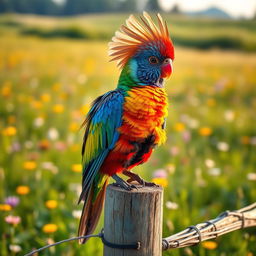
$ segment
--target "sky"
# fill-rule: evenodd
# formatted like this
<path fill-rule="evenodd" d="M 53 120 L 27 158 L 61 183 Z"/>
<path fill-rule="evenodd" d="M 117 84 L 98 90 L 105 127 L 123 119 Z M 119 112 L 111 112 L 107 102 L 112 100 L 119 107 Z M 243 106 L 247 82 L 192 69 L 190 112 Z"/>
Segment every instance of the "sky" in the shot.
<path fill-rule="evenodd" d="M 255 15 L 256 11 L 256 0 L 159 0 L 161 7 L 167 11 L 171 9 L 177 3 L 181 10 L 186 12 L 203 10 L 204 9 L 211 7 L 218 7 L 222 9 L 232 16 L 232 17 L 237 18 L 241 17 L 251 18 Z"/>

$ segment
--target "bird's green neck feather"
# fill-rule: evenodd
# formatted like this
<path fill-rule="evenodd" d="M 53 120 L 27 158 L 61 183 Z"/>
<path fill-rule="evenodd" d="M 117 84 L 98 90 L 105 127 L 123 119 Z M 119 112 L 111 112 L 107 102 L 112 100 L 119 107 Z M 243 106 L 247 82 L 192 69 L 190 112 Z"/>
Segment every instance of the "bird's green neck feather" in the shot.
<path fill-rule="evenodd" d="M 135 64 L 133 61 L 129 61 L 124 67 L 122 71 L 121 72 L 119 79 L 117 88 L 119 89 L 123 89 L 124 91 L 128 91 L 134 87 L 135 86 L 139 86 L 139 82 L 136 78 L 135 72 L 133 72 Z"/>

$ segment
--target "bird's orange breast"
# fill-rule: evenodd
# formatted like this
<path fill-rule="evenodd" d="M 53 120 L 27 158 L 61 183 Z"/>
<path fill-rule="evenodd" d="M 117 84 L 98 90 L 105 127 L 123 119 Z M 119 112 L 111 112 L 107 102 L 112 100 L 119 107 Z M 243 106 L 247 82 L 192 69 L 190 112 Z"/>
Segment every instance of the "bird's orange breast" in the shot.
<path fill-rule="evenodd" d="M 162 88 L 151 86 L 143 86 L 139 87 L 136 87 L 127 92 L 127 96 L 125 97 L 125 101 L 123 107 L 123 121 L 122 125 L 119 129 L 122 138 L 123 137 L 129 138 L 130 141 L 136 141 L 143 140 L 151 135 L 155 135 L 155 144 L 160 144 L 166 141 L 166 136 L 165 132 L 163 128 L 164 120 L 168 114 L 167 109 L 167 96 L 165 90 Z"/>

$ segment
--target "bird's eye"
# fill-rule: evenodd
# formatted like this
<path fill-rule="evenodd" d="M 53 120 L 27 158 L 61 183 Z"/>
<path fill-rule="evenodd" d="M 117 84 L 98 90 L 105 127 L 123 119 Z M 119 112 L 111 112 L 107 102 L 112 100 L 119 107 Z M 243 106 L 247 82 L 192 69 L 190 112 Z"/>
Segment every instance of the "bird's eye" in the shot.
<path fill-rule="evenodd" d="M 159 61 L 157 57 L 153 56 L 152 56 L 148 58 L 150 59 L 149 60 L 150 64 L 155 64 L 159 63 Z"/>
<path fill-rule="evenodd" d="M 164 64 L 166 64 L 170 63 L 170 59 L 166 58 L 164 61 Z"/>

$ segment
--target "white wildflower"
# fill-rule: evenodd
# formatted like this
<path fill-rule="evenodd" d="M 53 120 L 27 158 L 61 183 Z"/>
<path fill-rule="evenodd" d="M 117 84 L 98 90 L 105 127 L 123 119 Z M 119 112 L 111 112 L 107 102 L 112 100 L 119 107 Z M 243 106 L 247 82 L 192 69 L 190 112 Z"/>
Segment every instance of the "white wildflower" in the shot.
<path fill-rule="evenodd" d="M 19 245 L 11 244 L 9 246 L 10 251 L 17 253 L 21 251 L 21 247 Z"/>
<path fill-rule="evenodd" d="M 228 144 L 225 142 L 219 142 L 217 143 L 217 147 L 220 151 L 227 152 L 229 149 L 229 144 Z"/>
<path fill-rule="evenodd" d="M 179 207 L 177 203 L 169 201 L 167 201 L 166 204 L 165 203 L 167 209 L 175 210 L 179 208 L 177 207 Z"/>
<path fill-rule="evenodd" d="M 235 118 L 235 112 L 231 110 L 227 110 L 224 112 L 224 116 L 227 121 L 232 122 Z"/>
<path fill-rule="evenodd" d="M 208 170 L 208 174 L 212 176 L 218 176 L 222 173 L 221 172 L 220 168 L 212 168 Z"/>
<path fill-rule="evenodd" d="M 36 127 L 40 127 L 44 125 L 44 118 L 40 117 L 38 117 L 34 119 L 34 126 Z"/>
<path fill-rule="evenodd" d="M 211 159 L 206 159 L 205 161 L 205 165 L 209 168 L 213 168 L 215 166 L 215 162 Z"/>
<path fill-rule="evenodd" d="M 75 218 L 79 219 L 81 215 L 82 211 L 80 210 L 73 210 L 72 212 L 72 216 Z"/>
<path fill-rule="evenodd" d="M 256 173 L 248 173 L 247 175 L 247 179 L 251 181 L 256 181 Z"/>
<path fill-rule="evenodd" d="M 57 129 L 55 128 L 51 128 L 48 130 L 48 134 L 47 134 L 49 139 L 52 140 L 57 140 L 59 137 L 59 133 Z"/>

